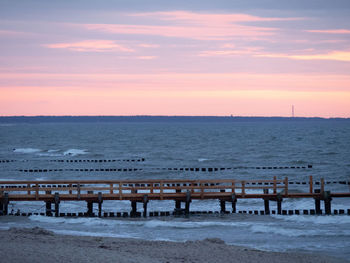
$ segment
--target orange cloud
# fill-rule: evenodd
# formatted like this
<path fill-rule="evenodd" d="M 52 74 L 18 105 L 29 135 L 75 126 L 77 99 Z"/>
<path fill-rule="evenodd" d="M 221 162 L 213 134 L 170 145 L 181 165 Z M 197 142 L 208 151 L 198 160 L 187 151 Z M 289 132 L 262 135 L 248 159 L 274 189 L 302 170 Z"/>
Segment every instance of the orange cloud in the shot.
<path fill-rule="evenodd" d="M 128 52 L 132 52 L 135 50 L 122 46 L 124 45 L 117 44 L 113 41 L 109 40 L 86 40 L 84 41 L 68 43 L 61 43 L 51 44 L 45 45 L 46 47 L 56 49 L 67 49 L 72 51 L 85 52 L 108 52 L 115 51 Z"/>

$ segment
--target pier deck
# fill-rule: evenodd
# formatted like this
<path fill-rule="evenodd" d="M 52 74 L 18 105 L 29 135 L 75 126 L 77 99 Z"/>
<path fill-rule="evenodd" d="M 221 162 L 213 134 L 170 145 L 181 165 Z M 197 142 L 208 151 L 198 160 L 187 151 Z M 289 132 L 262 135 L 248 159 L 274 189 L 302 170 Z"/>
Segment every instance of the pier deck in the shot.
<path fill-rule="evenodd" d="M 225 203 L 229 201 L 232 205 L 232 212 L 236 212 L 236 203 L 238 199 L 250 198 L 263 199 L 264 203 L 265 214 L 270 214 L 269 201 L 277 201 L 278 214 L 282 213 L 281 207 L 283 199 L 292 198 L 313 198 L 315 201 L 315 208 L 316 214 L 320 212 L 320 200 L 324 201 L 326 214 L 331 214 L 331 198 L 350 197 L 350 192 L 335 192 L 325 191 L 325 184 L 323 179 L 319 182 L 314 182 L 311 176 L 306 186 L 307 191 L 303 192 L 289 192 L 288 179 L 279 180 L 274 177 L 273 180 L 236 180 L 232 179 L 214 180 L 125 180 L 121 181 L 113 180 L 70 180 L 60 181 L 56 180 L 40 181 L 0 181 L 0 213 L 8 214 L 8 202 L 35 201 L 39 201 L 46 202 L 46 215 L 52 215 L 53 211 L 57 217 L 59 214 L 59 205 L 60 201 L 83 201 L 87 202 L 88 214 L 92 214 L 92 209 L 93 203 L 97 203 L 99 207 L 99 214 L 101 217 L 101 208 L 104 200 L 127 200 L 131 201 L 131 215 L 138 215 L 136 208 L 136 202 L 142 202 L 144 206 L 144 216 L 147 212 L 147 203 L 152 200 L 175 200 L 175 212 L 189 214 L 191 200 L 201 200 L 216 199 L 220 201 L 220 208 L 222 212 L 226 212 Z M 181 209 L 181 202 L 185 203 L 185 209 Z M 51 204 L 55 204 L 55 209 L 52 209 Z M 314 189 L 317 185 L 318 189 Z"/>

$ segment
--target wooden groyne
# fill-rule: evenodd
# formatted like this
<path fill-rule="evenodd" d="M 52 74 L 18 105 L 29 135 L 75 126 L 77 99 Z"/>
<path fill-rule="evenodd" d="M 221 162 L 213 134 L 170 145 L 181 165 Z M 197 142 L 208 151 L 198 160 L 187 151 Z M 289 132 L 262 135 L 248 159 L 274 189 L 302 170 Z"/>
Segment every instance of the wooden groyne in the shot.
<path fill-rule="evenodd" d="M 316 181 L 310 176 L 306 192 L 289 192 L 289 178 L 279 179 L 275 177 L 271 180 L 236 180 L 232 179 L 212 180 L 118 180 L 71 180 L 59 181 L 55 180 L 43 181 L 0 181 L 0 214 L 8 215 L 8 206 L 10 202 L 20 202 L 24 201 L 45 202 L 46 206 L 45 216 L 60 216 L 60 201 L 82 201 L 87 203 L 87 213 L 79 213 L 78 216 L 94 216 L 93 209 L 94 204 L 98 204 L 98 216 L 106 216 L 106 212 L 102 214 L 102 205 L 104 200 L 127 200 L 131 202 L 131 209 L 130 216 L 142 216 L 137 210 L 137 202 L 143 203 L 143 216 L 147 216 L 147 203 L 154 200 L 173 200 L 175 205 L 173 214 L 191 214 L 190 205 L 192 200 L 207 200 L 214 199 L 219 200 L 220 212 L 227 214 L 226 203 L 230 203 L 232 213 L 237 213 L 236 204 L 239 199 L 262 199 L 264 209 L 259 213 L 268 215 L 272 213 L 283 214 L 301 214 L 292 210 L 282 210 L 283 200 L 290 198 L 312 198 L 315 202 L 315 208 L 302 214 L 322 214 L 321 201 L 324 201 L 324 214 L 332 214 L 331 204 L 332 198 L 350 197 L 350 192 L 331 192 L 326 190 L 324 180 Z M 275 201 L 277 210 L 270 211 L 270 201 Z M 344 210 L 336 211 L 343 215 Z M 258 214 L 259 212 L 245 212 Z M 350 209 L 346 212 L 350 215 Z"/>

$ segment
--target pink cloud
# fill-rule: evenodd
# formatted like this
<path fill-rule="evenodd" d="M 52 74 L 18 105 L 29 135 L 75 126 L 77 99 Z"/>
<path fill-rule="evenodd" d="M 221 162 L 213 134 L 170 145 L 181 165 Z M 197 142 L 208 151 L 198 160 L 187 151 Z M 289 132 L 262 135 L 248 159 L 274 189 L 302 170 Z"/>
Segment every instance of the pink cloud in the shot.
<path fill-rule="evenodd" d="M 173 11 L 171 12 L 159 12 L 139 13 L 129 14 L 129 16 L 145 17 L 152 18 L 156 18 L 162 20 L 169 21 L 184 22 L 192 24 L 203 25 L 217 25 L 230 24 L 240 22 L 260 22 L 283 21 L 291 21 L 305 19 L 303 18 L 298 18 L 294 17 L 290 18 L 266 17 L 262 17 L 245 14 L 241 14 L 213 13 L 199 13 L 184 11 Z"/>
<path fill-rule="evenodd" d="M 9 30 L 0 30 L 0 36 L 11 37 L 17 37 L 20 36 L 18 37 L 32 36 L 36 34 L 29 32 L 25 32 Z"/>
<path fill-rule="evenodd" d="M 280 58 L 284 58 L 298 60 L 330 60 L 341 61 L 350 62 L 350 52 L 346 51 L 334 51 L 332 52 L 321 54 L 299 55 L 281 54 L 258 54 L 255 56 L 261 57 Z"/>
<path fill-rule="evenodd" d="M 85 52 L 109 52 L 113 51 L 128 52 L 134 52 L 134 50 L 132 49 L 119 44 L 117 44 L 113 41 L 109 40 L 83 40 L 85 41 L 66 43 L 59 43 L 44 45 L 48 48 L 57 49 L 67 49 L 72 51 Z"/>
<path fill-rule="evenodd" d="M 151 74 L 44 74 L 4 73 L 0 75 L 0 89 L 21 86 L 44 87 L 53 88 L 58 87 L 66 89 L 79 90 L 83 92 L 89 89 L 121 90 L 168 91 L 213 91 L 220 90 L 224 91 L 243 90 L 286 90 L 304 92 L 311 92 L 320 91 L 324 92 L 333 91 L 349 91 L 350 79 L 350 75 L 316 74 L 265 74 L 243 73 L 228 73 L 224 74 L 214 73 L 197 73 L 187 74 L 173 73 Z"/>
<path fill-rule="evenodd" d="M 231 49 L 233 48 L 221 50 L 208 50 L 200 52 L 198 56 L 203 57 L 207 57 L 222 56 L 226 57 L 227 56 L 238 56 L 251 55 L 251 56 L 255 55 L 260 54 L 261 47 L 249 47 L 245 48 L 241 48 Z"/>
<path fill-rule="evenodd" d="M 164 12 L 142 13 L 126 14 L 129 16 L 136 17 L 138 20 L 132 24 L 87 24 L 83 25 L 86 29 L 100 31 L 113 34 L 124 34 L 153 35 L 168 37 L 189 38 L 203 40 L 228 40 L 234 37 L 242 37 L 252 39 L 256 39 L 262 36 L 270 36 L 275 34 L 280 29 L 271 27 L 243 25 L 239 22 L 285 21 L 286 20 L 295 20 L 301 18 L 279 18 L 261 17 L 244 14 L 209 14 L 178 11 L 173 12 Z M 152 45 L 144 44 L 143 47 L 152 47 Z"/>
<path fill-rule="evenodd" d="M 158 57 L 156 56 L 137 56 L 136 59 L 145 60 L 152 60 Z"/>
<path fill-rule="evenodd" d="M 161 46 L 157 44 L 152 44 L 142 43 L 138 45 L 139 47 L 146 48 L 158 48 Z"/>
<path fill-rule="evenodd" d="M 107 24 L 87 24 L 83 26 L 89 30 L 93 30 L 105 32 L 113 34 L 130 34 L 153 35 L 168 37 L 189 38 L 203 40 L 228 40 L 234 37 L 247 37 L 268 36 L 273 35 L 276 29 L 272 28 L 248 26 L 236 25 L 232 25 L 224 27 L 220 26 L 211 26 L 207 27 L 197 26 L 182 26 L 136 25 Z"/>
<path fill-rule="evenodd" d="M 346 29 L 335 29 L 331 30 L 306 30 L 306 32 L 318 33 L 333 34 L 350 34 L 350 30 Z"/>

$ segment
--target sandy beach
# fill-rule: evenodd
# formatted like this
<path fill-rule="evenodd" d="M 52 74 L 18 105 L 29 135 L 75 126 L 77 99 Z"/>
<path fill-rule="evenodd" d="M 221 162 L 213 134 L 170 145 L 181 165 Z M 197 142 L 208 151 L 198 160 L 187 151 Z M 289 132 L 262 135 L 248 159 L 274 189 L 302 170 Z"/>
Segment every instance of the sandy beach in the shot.
<path fill-rule="evenodd" d="M 0 243 L 1 262 L 242 262 L 347 262 L 345 260 L 316 255 L 297 253 L 282 253 L 266 252 L 240 247 L 228 245 L 219 239 L 206 239 L 201 241 L 183 242 L 147 241 L 143 240 L 110 238 L 100 237 L 89 237 L 58 235 L 46 230 L 39 228 L 26 229 L 12 228 L 9 230 L 4 230 L 0 231 L 2 237 Z"/>

